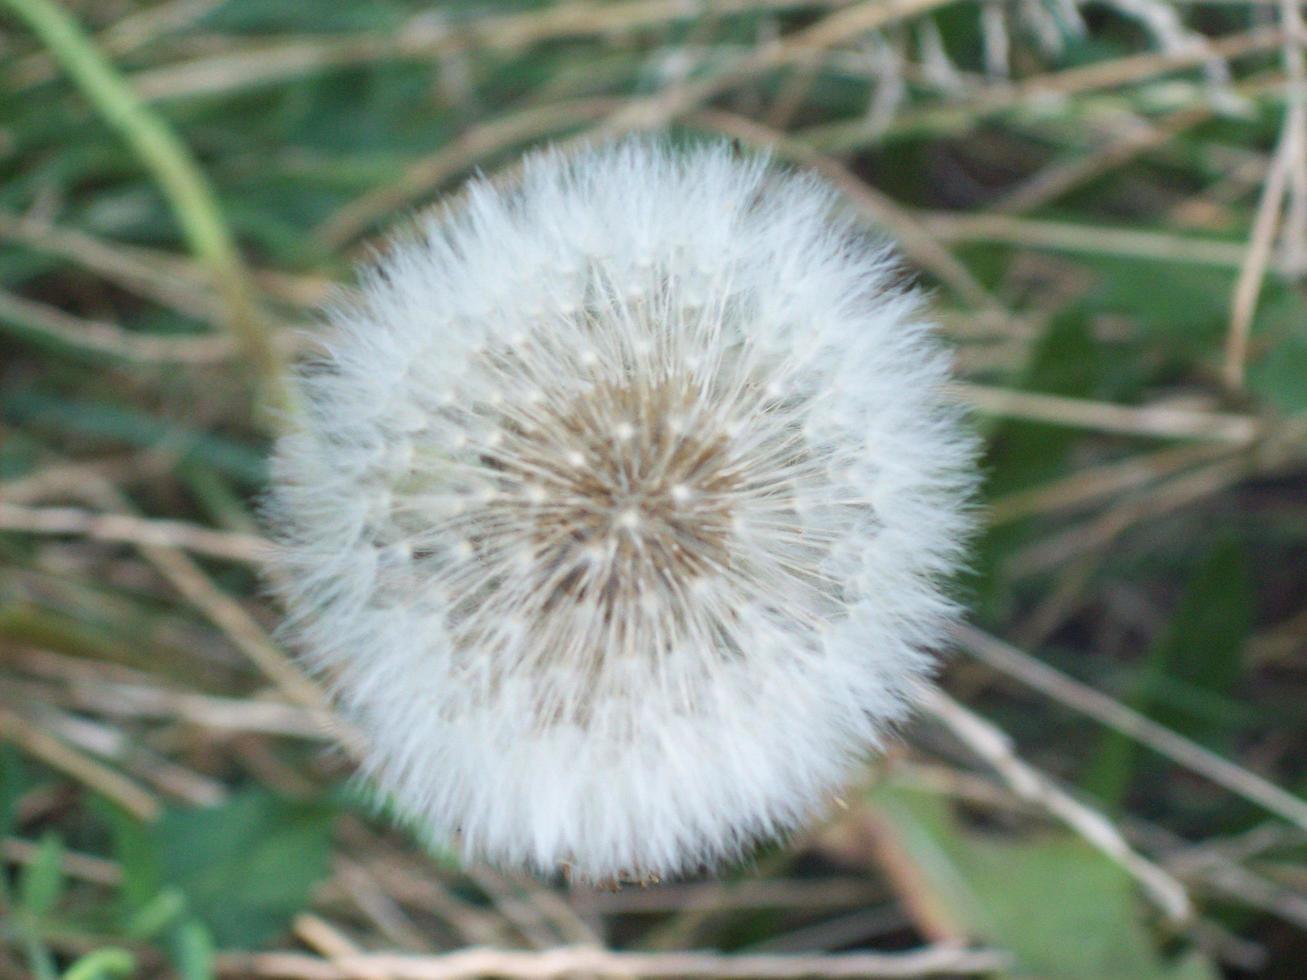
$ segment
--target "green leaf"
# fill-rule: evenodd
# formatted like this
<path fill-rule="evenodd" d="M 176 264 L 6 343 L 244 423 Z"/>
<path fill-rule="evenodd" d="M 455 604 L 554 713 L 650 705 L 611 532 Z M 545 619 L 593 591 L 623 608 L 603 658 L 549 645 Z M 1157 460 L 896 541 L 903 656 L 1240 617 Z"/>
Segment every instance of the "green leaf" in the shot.
<path fill-rule="evenodd" d="M 207 928 L 197 920 L 191 919 L 182 922 L 175 926 L 169 937 L 170 956 L 182 980 L 211 980 L 216 974 L 215 947 L 213 937 Z"/>
<path fill-rule="evenodd" d="M 1093 256 L 1084 263 L 1102 275 L 1087 301 L 1092 312 L 1127 318 L 1142 337 L 1170 352 L 1188 358 L 1217 344 L 1223 336 L 1227 325 L 1229 297 L 1235 277 L 1233 270 L 1204 268 L 1186 264 L 1145 262 L 1117 257 Z"/>
<path fill-rule="evenodd" d="M 1307 412 L 1307 336 L 1294 335 L 1275 344 L 1249 368 L 1248 381 L 1250 389 L 1267 400 L 1277 409 L 1287 415 Z"/>
<path fill-rule="evenodd" d="M 176 922 L 187 910 L 186 898 L 179 889 L 169 887 L 161 891 L 150 901 L 141 906 L 127 921 L 124 928 L 125 933 L 130 937 L 145 940 L 152 938 Z"/>
<path fill-rule="evenodd" d="M 162 880 L 180 889 L 196 917 L 207 926 L 219 946 L 255 947 L 276 936 L 306 903 L 312 886 L 327 873 L 332 812 L 322 808 L 286 801 L 260 791 L 248 791 L 212 808 L 170 811 L 156 824 Z"/>
<path fill-rule="evenodd" d="M 18 903 L 20 910 L 34 923 L 49 915 L 58 903 L 63 893 L 65 881 L 62 866 L 64 851 L 62 840 L 58 835 L 51 832 L 42 837 L 36 857 L 24 870 L 19 880 Z"/>
<path fill-rule="evenodd" d="M 1068 312 L 1053 322 L 1033 353 L 1021 390 L 1073 397 L 1087 397 L 1095 391 L 1100 374 L 1098 351 L 1084 318 L 1080 313 Z M 989 490 L 996 495 L 1028 487 L 1051 478 L 1060 472 L 1067 450 L 1081 435 L 1069 427 L 1012 419 L 1004 423 L 994 436 L 995 450 L 991 463 Z"/>
<path fill-rule="evenodd" d="M 81 436 L 117 442 L 175 453 L 180 465 L 193 459 L 205 463 L 248 485 L 261 486 L 266 478 L 266 464 L 258 449 L 243 443 L 162 420 L 120 405 L 86 399 L 67 399 L 52 393 L 31 388 L 18 389 L 14 387 L 0 398 L 0 413 L 15 425 L 52 429 Z"/>
<path fill-rule="evenodd" d="M 7 742 L 0 744 L 0 837 L 12 836 L 15 826 L 15 815 L 18 801 L 29 786 L 21 758 L 15 746 Z"/>
<path fill-rule="evenodd" d="M 136 969 L 135 959 L 125 950 L 111 947 L 92 952 L 78 959 L 63 975 L 63 980 L 108 980 L 113 977 L 130 976 Z"/>
<path fill-rule="evenodd" d="M 129 922 L 155 899 L 161 888 L 161 874 L 155 830 L 117 808 L 105 806 L 102 811 L 110 827 L 113 854 L 122 872 L 122 882 L 119 893 L 122 905 L 121 914 L 123 920 Z"/>
<path fill-rule="evenodd" d="M 348 3 L 317 5 L 288 4 L 283 0 L 226 0 L 205 15 L 201 22 L 207 29 L 223 32 L 262 34 L 280 31 L 304 31 L 318 33 L 353 30 L 385 31 L 397 28 L 402 22 L 405 8 L 401 4 L 373 0 L 363 3 Z"/>
<path fill-rule="evenodd" d="M 1252 623 L 1254 595 L 1245 554 L 1239 542 L 1229 538 L 1213 546 L 1189 582 L 1168 629 L 1153 646 L 1139 673 L 1138 685 L 1130 700 L 1131 706 L 1183 734 L 1215 747 L 1230 734 L 1217 709 L 1226 700 L 1242 669 L 1240 653 Z M 1084 785 L 1098 797 L 1114 805 L 1121 802 L 1136 768 L 1137 744 L 1114 730 L 1105 734 L 1103 745 Z"/>
<path fill-rule="evenodd" d="M 15 817 L 18 801 L 26 790 L 28 783 L 21 759 L 16 748 L 9 743 L 0 744 L 0 841 L 12 836 L 15 826 Z M 2 863 L 0 861 L 0 899 L 7 902 L 9 891 L 9 882 Z"/>
<path fill-rule="evenodd" d="M 57 980 L 58 974 L 54 955 L 33 930 L 23 930 L 23 942 L 29 970 L 34 980 Z"/>
<path fill-rule="evenodd" d="M 987 472 L 985 491 L 988 498 L 994 499 L 1047 482 L 1063 473 L 1067 455 L 1083 434 L 1067 427 L 1022 420 L 1003 420 L 993 432 L 989 454 L 983 466 Z M 1095 392 L 1101 375 L 1099 354 L 1083 315 L 1072 310 L 1056 319 L 1034 350 L 1020 386 L 1022 390 L 1072 397 L 1087 397 Z M 972 564 L 974 603 L 982 618 L 1002 619 L 1007 585 L 999 572 L 1004 558 L 1029 537 L 1032 528 L 1024 521 L 989 529 L 977 543 Z"/>
<path fill-rule="evenodd" d="M 1216 980 L 1216 971 L 1197 952 L 1173 962 L 1163 957 L 1142 921 L 1133 883 L 1117 865 L 1079 839 L 1060 832 L 1003 837 L 966 827 L 939 797 L 886 785 L 870 796 L 892 841 L 918 870 L 931 905 L 974 938 L 1011 951 L 1018 958 L 1018 972 L 1055 980 L 1100 980 L 1109 976 L 1135 980 Z"/>

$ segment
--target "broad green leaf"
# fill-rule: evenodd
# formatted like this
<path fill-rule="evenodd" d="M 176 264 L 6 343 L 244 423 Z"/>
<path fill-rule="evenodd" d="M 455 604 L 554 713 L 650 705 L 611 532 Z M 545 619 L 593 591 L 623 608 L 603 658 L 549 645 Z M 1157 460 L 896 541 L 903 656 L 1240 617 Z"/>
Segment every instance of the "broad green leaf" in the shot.
<path fill-rule="evenodd" d="M 1300 307 L 1299 315 L 1303 318 L 1299 330 L 1275 341 L 1248 369 L 1248 383 L 1251 390 L 1265 399 L 1277 410 L 1287 415 L 1307 412 L 1307 310 Z"/>
<path fill-rule="evenodd" d="M 941 797 L 893 787 L 880 787 L 870 797 L 895 843 L 917 867 L 933 905 L 979 940 L 1010 950 L 1018 959 L 1017 975 L 1059 980 L 1099 980 L 1128 977 L 1132 980 L 1215 980 L 1217 973 L 1196 952 L 1172 962 L 1163 956 L 1145 926 L 1134 885 L 1119 867 L 1079 839 L 1060 831 L 1009 837 L 974 830 L 955 817 Z"/>
<path fill-rule="evenodd" d="M 287 3 L 283 0 L 226 0 L 205 15 L 200 22 L 205 28 L 221 32 L 244 33 L 269 33 L 279 31 L 299 31 L 319 33 L 359 30 L 386 31 L 399 27 L 403 23 L 404 5 L 383 0 L 370 0 L 364 3 L 303 4 Z"/>
<path fill-rule="evenodd" d="M 133 975 L 136 968 L 135 959 L 125 950 L 111 947 L 94 951 L 80 958 L 64 972 L 62 980 L 108 980 L 115 977 L 127 977 Z"/>
<path fill-rule="evenodd" d="M 29 970 L 33 980 L 57 980 L 58 975 L 55 957 L 52 951 L 42 942 L 38 934 L 29 928 L 21 931 L 22 940 Z"/>
<path fill-rule="evenodd" d="M 62 896 L 65 882 L 62 866 L 64 851 L 63 842 L 57 834 L 48 833 L 42 837 L 36 857 L 23 871 L 19 879 L 18 892 L 18 907 L 33 923 L 38 923 L 52 912 Z"/>
<path fill-rule="evenodd" d="M 16 748 L 10 744 L 4 742 L 0 747 L 0 840 L 6 839 L 12 835 L 15 825 L 15 817 L 18 801 L 27 788 L 28 782 L 21 758 Z M 0 864 L 0 900 L 7 900 L 9 883 L 2 864 Z"/>
<path fill-rule="evenodd" d="M 182 892 L 176 888 L 170 887 L 164 889 L 134 912 L 128 919 L 125 925 L 125 933 L 133 938 L 146 940 L 151 939 L 167 928 L 173 925 L 187 911 L 187 901 Z"/>
<path fill-rule="evenodd" d="M 216 975 L 215 950 L 214 940 L 209 930 L 197 920 L 189 919 L 177 924 L 171 931 L 168 944 L 171 958 L 182 980 L 209 980 Z"/>
<path fill-rule="evenodd" d="M 1240 652 L 1251 625 L 1254 596 L 1245 554 L 1238 542 L 1231 539 L 1218 543 L 1208 554 L 1188 584 L 1168 629 L 1155 643 L 1139 672 L 1137 686 L 1130 700 L 1132 707 L 1188 736 L 1215 746 L 1229 733 L 1218 712 L 1209 709 L 1225 700 L 1241 672 Z M 1136 767 L 1137 745 L 1119 732 L 1108 732 L 1085 785 L 1097 796 L 1113 804 L 1120 803 Z M 1175 689 L 1184 693 L 1178 698 L 1171 694 Z"/>
<path fill-rule="evenodd" d="M 161 874 L 156 831 L 116 807 L 103 806 L 101 811 L 109 826 L 113 856 L 121 869 L 122 879 L 119 894 L 121 904 L 120 918 L 127 923 L 152 901 L 161 889 Z"/>
<path fill-rule="evenodd" d="M 1146 262 L 1125 258 L 1094 256 L 1085 263 L 1099 273 L 1099 280 L 1087 300 L 1091 312 L 1127 319 L 1144 340 L 1152 342 L 1175 355 L 1189 358 L 1216 345 L 1223 336 L 1228 323 L 1229 298 L 1235 276 L 1234 270 L 1205 268 L 1186 264 Z"/>
<path fill-rule="evenodd" d="M 182 891 L 192 912 L 210 931 L 218 946 L 256 947 L 277 935 L 308 900 L 310 888 L 328 872 L 331 813 L 322 808 L 286 801 L 260 791 L 246 791 L 217 806 L 204 809 L 169 811 L 156 826 L 162 879 Z"/>
<path fill-rule="evenodd" d="M 1067 427 L 1020 420 L 1001 420 L 994 430 L 984 468 L 986 472 L 985 491 L 990 500 L 1046 482 L 1062 473 L 1067 454 L 1083 434 Z M 1069 313 L 1055 320 L 1033 352 L 1020 389 L 1072 397 L 1087 397 L 1095 391 L 1100 373 L 1098 353 L 1083 316 Z M 1030 535 L 1029 525 L 1023 522 L 990 529 L 978 542 L 974 557 L 976 602 L 982 617 L 999 618 L 1005 585 L 997 573 L 1002 559 Z"/>
<path fill-rule="evenodd" d="M 105 402 L 66 399 L 50 392 L 28 388 L 6 391 L 0 401 L 0 415 L 14 424 L 53 429 L 73 434 L 177 453 L 180 462 L 199 460 L 247 484 L 262 485 L 266 476 L 266 463 L 257 449 L 229 439 L 175 425 L 136 410 Z"/>
<path fill-rule="evenodd" d="M 1033 353 L 1021 386 L 1022 390 L 1074 397 L 1088 397 L 1094 393 L 1100 373 L 1098 352 L 1083 315 L 1071 312 L 1056 319 Z M 998 494 L 1025 488 L 1050 478 L 1058 473 L 1068 448 L 1081 436 L 1076 430 L 1063 426 L 1009 419 L 994 434 L 995 451 L 990 461 L 989 491 Z"/>

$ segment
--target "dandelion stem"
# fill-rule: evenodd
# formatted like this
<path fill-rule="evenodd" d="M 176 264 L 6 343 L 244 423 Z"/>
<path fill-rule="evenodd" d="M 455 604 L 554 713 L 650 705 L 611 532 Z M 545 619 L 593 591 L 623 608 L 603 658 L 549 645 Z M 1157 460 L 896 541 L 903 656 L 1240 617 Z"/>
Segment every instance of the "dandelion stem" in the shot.
<path fill-rule="evenodd" d="M 285 411 L 289 406 L 290 398 L 281 355 L 259 316 L 243 263 L 209 184 L 187 147 L 158 115 L 144 105 L 123 78 L 72 17 L 49 0 L 0 0 L 12 9 L 44 43 L 104 119 L 122 135 L 138 158 L 153 173 L 191 248 L 208 271 L 226 309 L 227 326 L 241 345 L 259 380 L 267 407 Z"/>

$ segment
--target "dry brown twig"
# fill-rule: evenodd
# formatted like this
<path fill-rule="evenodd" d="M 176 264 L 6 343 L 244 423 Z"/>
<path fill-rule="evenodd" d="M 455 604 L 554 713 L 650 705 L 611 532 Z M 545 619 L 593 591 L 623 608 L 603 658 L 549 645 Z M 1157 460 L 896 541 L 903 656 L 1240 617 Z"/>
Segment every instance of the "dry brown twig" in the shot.
<path fill-rule="evenodd" d="M 521 937 L 529 947 L 538 950 L 546 950 L 562 944 L 565 940 L 555 923 L 536 899 L 537 884 L 534 889 L 523 889 L 521 880 L 513 880 L 492 868 L 478 865 L 467 868 L 467 875 L 491 901 L 496 909 Z M 594 945 L 593 940 L 587 940 L 583 945 Z"/>
<path fill-rule="evenodd" d="M 389 894 L 367 866 L 338 853 L 334 860 L 334 880 L 360 914 L 372 927 L 374 931 L 394 947 L 416 952 L 430 952 L 437 948 L 425 930 L 418 927 L 403 909 L 395 897 Z"/>
<path fill-rule="evenodd" d="M 823 955 L 736 955 L 705 952 L 633 953 L 586 947 L 567 947 L 536 951 L 470 949 L 431 956 L 384 954 L 342 955 L 330 961 L 295 953 L 249 953 L 221 954 L 218 959 L 219 974 L 230 976 L 268 976 L 299 980 L 340 980 L 369 975 L 375 971 L 398 980 L 468 980 L 488 976 L 517 980 L 551 980 L 574 976 L 605 978 L 637 976 L 648 978 L 737 978 L 741 980 L 785 980 L 808 977 L 839 978 L 875 978 L 989 974 L 1011 966 L 1011 956 L 1001 951 L 960 949 L 950 944 L 903 953 L 854 953 Z"/>
<path fill-rule="evenodd" d="M 1260 28 L 1211 40 L 1205 50 L 1193 47 L 1180 51 L 1152 51 L 1037 75 L 1013 84 L 1007 81 L 996 83 L 965 100 L 902 113 L 885 134 L 878 134 L 868 128 L 865 120 L 843 121 L 812 127 L 797 134 L 806 142 L 833 154 L 861 148 L 877 137 L 899 130 L 910 132 L 926 130 L 959 131 L 970 129 L 995 114 L 1023 108 L 1036 108 L 1058 103 L 1072 97 L 1147 81 L 1166 73 L 1209 62 L 1212 58 L 1231 59 L 1281 48 L 1286 35 L 1278 28 Z"/>
<path fill-rule="evenodd" d="M 360 196 L 334 213 L 313 231 L 313 236 L 324 248 L 337 248 L 352 240 L 378 221 L 429 195 L 451 178 L 474 168 L 478 163 L 510 148 L 611 114 L 623 102 L 608 98 L 593 98 L 534 106 L 501 116 L 473 127 L 443 146 L 439 151 L 410 163 L 399 178 Z"/>
<path fill-rule="evenodd" d="M 1125 406 L 1063 396 L 961 383 L 956 383 L 951 387 L 965 401 L 982 413 L 1127 435 L 1166 438 L 1188 438 L 1244 446 L 1252 444 L 1261 432 L 1258 420 L 1245 415 L 1196 411 L 1163 405 L 1145 406 Z"/>
<path fill-rule="evenodd" d="M 1082 254 L 1096 254 L 1235 269 L 1243 260 L 1246 251 L 1241 244 L 1216 239 L 1127 228 L 1109 228 L 1044 220 L 1021 218 L 995 213 L 959 214 L 944 212 L 932 212 L 916 215 L 922 226 L 943 243 L 993 242 Z"/>
<path fill-rule="evenodd" d="M 863 181 L 836 160 L 813 149 L 804 143 L 743 116 L 715 110 L 705 110 L 692 114 L 686 121 L 703 126 L 810 168 L 824 177 L 842 193 L 857 213 L 869 222 L 894 234 L 905 254 L 944 283 L 969 305 L 1000 320 L 1007 321 L 1014 319 L 952 254 L 938 243 L 936 236 L 907 210 Z"/>
<path fill-rule="evenodd" d="M 1246 866 L 1251 854 L 1241 852 L 1241 848 L 1225 846 L 1231 842 L 1219 840 L 1190 844 L 1161 827 L 1130 821 L 1131 836 L 1153 842 L 1168 870 L 1195 888 L 1215 893 L 1268 913 L 1301 929 L 1307 929 L 1307 895 L 1266 877 Z M 1251 833 L 1267 829 L 1263 824 Z M 1273 829 L 1284 830 L 1284 826 L 1276 824 Z"/>
<path fill-rule="evenodd" d="M 0 290 L 0 319 L 14 322 L 43 337 L 68 346 L 129 361 L 157 364 L 209 364 L 230 360 L 236 352 L 235 342 L 228 335 L 205 335 L 190 337 L 160 336 L 128 331 L 112 323 L 73 316 L 57 308 Z"/>
<path fill-rule="evenodd" d="M 956 635 L 963 648 L 983 662 L 1060 703 L 1137 741 L 1174 762 L 1278 816 L 1299 828 L 1307 829 L 1307 802 L 1243 767 L 1221 757 L 1114 699 L 970 625 L 957 628 Z"/>
<path fill-rule="evenodd" d="M 105 240 L 76 229 L 54 225 L 47 220 L 30 215 L 20 216 L 0 209 L 0 241 L 16 242 L 27 248 L 66 260 L 134 293 L 201 321 L 215 322 L 223 315 L 221 306 L 209 280 L 197 263 L 176 253 Z M 250 270 L 253 278 L 268 298 L 299 308 L 317 308 L 332 286 L 326 278 L 260 269 Z M 284 329 L 277 332 L 278 341 L 290 345 Z M 288 325 L 270 316 L 269 323 L 283 327 Z"/>
<path fill-rule="evenodd" d="M 106 797 L 140 820 L 153 821 L 161 813 L 161 805 L 156 797 L 119 772 L 101 763 L 54 735 L 37 726 L 35 722 L 0 706 L 0 739 L 11 742 L 56 770 Z"/>
<path fill-rule="evenodd" d="M 100 541 L 145 546 L 162 546 L 253 565 L 266 562 L 271 545 L 257 535 L 217 530 L 181 521 L 143 518 L 119 513 L 98 514 L 70 507 L 30 507 L 0 502 L 0 531 L 47 535 L 77 535 Z"/>
<path fill-rule="evenodd" d="M 1047 572 L 1079 557 L 1105 548 L 1129 529 L 1149 518 L 1171 513 L 1210 497 L 1240 482 L 1250 472 L 1247 461 L 1239 457 L 1224 458 L 1167 480 L 1148 493 L 1126 499 L 1083 523 L 1059 532 L 1046 535 L 1014 553 L 1006 562 L 1010 574 L 1019 577 Z"/>
<path fill-rule="evenodd" d="M 902 0 L 888 4 L 878 0 L 866 0 L 832 12 L 812 25 L 742 55 L 725 68 L 705 78 L 684 81 L 654 95 L 625 102 L 595 99 L 531 108 L 478 127 L 442 151 L 414 164 L 396 188 L 385 188 L 364 196 L 328 220 L 316 233 L 328 246 L 345 242 L 387 212 L 431 191 L 476 160 L 505 146 L 588 119 L 600 119 L 566 145 L 656 128 L 691 113 L 714 95 L 755 76 L 790 64 L 806 64 L 814 54 L 902 19 L 922 14 L 953 0 Z M 932 269 L 976 306 L 993 308 L 994 303 L 964 267 L 910 225 L 899 210 L 831 160 L 812 154 L 811 164 L 823 170 L 865 210 L 871 210 L 890 227 L 904 235 L 909 252 L 916 248 L 936 267 Z M 712 125 L 734 127 L 736 136 L 780 150 L 783 135 L 751 120 L 722 113 L 706 113 L 698 117 Z M 810 152 L 798 142 L 791 148 L 793 154 Z"/>
<path fill-rule="evenodd" d="M 320 916 L 310 912 L 303 912 L 296 916 L 292 923 L 292 930 L 296 938 L 313 950 L 328 959 L 334 966 L 351 957 L 358 957 L 364 953 L 361 947 L 332 924 Z M 392 975 L 378 967 L 364 965 L 353 975 L 361 980 L 387 980 Z"/>
<path fill-rule="evenodd" d="M 1193 910 L 1183 885 L 1159 866 L 1136 852 L 1108 818 L 1077 800 L 1015 754 L 1009 737 L 1001 729 L 954 701 L 942 692 L 933 689 L 926 692 L 922 704 L 923 711 L 954 733 L 960 741 L 992 766 L 1017 795 L 1037 805 L 1064 823 L 1089 843 L 1114 861 L 1131 875 L 1172 922 L 1183 923 L 1191 918 Z"/>
<path fill-rule="evenodd" d="M 897 907 L 883 905 L 878 907 L 862 908 L 804 926 L 778 933 L 764 940 L 748 944 L 740 951 L 747 954 L 798 953 L 835 950 L 870 945 L 869 941 L 904 928 L 910 924 L 906 915 Z"/>
<path fill-rule="evenodd" d="M 122 884 L 122 870 L 116 862 L 92 855 L 65 849 L 61 855 L 61 868 L 65 875 L 82 881 L 116 888 Z M 38 860 L 42 851 L 40 843 L 11 836 L 0 843 L 0 859 L 22 865 L 28 865 Z"/>
<path fill-rule="evenodd" d="M 295 703 L 307 708 L 326 731 L 331 732 L 345 750 L 357 758 L 361 753 L 361 735 L 336 715 L 325 692 L 296 666 L 241 604 L 216 586 L 198 564 L 171 544 L 152 543 L 138 539 L 133 542 L 145 559 L 213 624 Z M 107 482 L 85 485 L 80 491 L 92 502 L 118 514 L 130 510 L 130 503 L 122 493 Z"/>
<path fill-rule="evenodd" d="M 72 703 L 81 711 L 120 718 L 136 718 L 173 721 L 222 733 L 254 733 L 320 740 L 330 737 L 312 714 L 303 707 L 279 701 L 222 697 L 153 686 L 72 677 L 67 688 Z"/>
<path fill-rule="evenodd" d="M 1072 190 L 1152 150 L 1163 147 L 1185 132 L 1213 118 L 1218 109 L 1209 99 L 1174 111 L 1160 119 L 1146 124 L 1132 116 L 1133 124 L 1100 147 L 1051 164 L 1003 196 L 993 207 L 994 212 L 1009 215 L 1018 215 L 1048 204 Z M 1284 86 L 1284 75 L 1277 73 L 1253 78 L 1234 87 L 1236 97 L 1248 99 L 1275 92 Z"/>
<path fill-rule="evenodd" d="M 25 504 L 45 499 L 75 497 L 89 484 L 98 483 L 120 485 L 128 481 L 152 478 L 167 472 L 174 462 L 172 454 L 155 450 L 148 450 L 88 461 L 53 463 L 23 476 L 0 482 L 0 500 L 13 504 Z"/>
<path fill-rule="evenodd" d="M 1253 319 L 1257 302 L 1270 261 L 1274 238 L 1280 221 L 1282 204 L 1288 184 L 1288 174 L 1294 141 L 1287 126 L 1270 167 L 1257 208 L 1247 248 L 1232 295 L 1230 319 L 1226 340 L 1222 379 L 1227 388 L 1234 390 L 1242 388 Z"/>
<path fill-rule="evenodd" d="M 1235 222 L 1231 207 L 1264 183 L 1270 166 L 1270 160 L 1262 154 L 1245 154 L 1238 151 L 1228 152 L 1228 148 L 1222 147 L 1214 156 L 1214 162 L 1224 171 L 1216 181 L 1182 198 L 1166 210 L 1166 218 L 1175 225 L 1193 227 L 1229 226 Z"/>
<path fill-rule="evenodd" d="M 413 860 L 410 854 L 398 852 L 392 845 L 356 819 L 346 818 L 339 821 L 338 830 L 358 862 L 366 866 L 370 874 L 385 885 L 386 892 L 396 900 L 426 913 L 437 915 L 466 945 L 496 947 L 508 944 L 511 927 L 495 906 L 482 906 L 451 891 L 427 862 Z"/>
<path fill-rule="evenodd" d="M 121 729 L 95 721 L 63 712 L 51 704 L 36 702 L 28 717 L 69 745 L 115 765 L 137 780 L 152 787 L 164 796 L 191 806 L 213 806 L 227 798 L 226 786 L 146 748 Z"/>
<path fill-rule="evenodd" d="M 995 213 L 1017 215 L 1031 211 L 1058 199 L 1073 189 L 1098 177 L 1148 151 L 1167 144 L 1179 134 L 1211 118 L 1214 110 L 1209 104 L 1182 108 L 1156 124 L 1147 125 L 1140 121 L 1112 140 L 1087 152 L 1079 152 L 1069 159 L 1049 165 L 1008 192 L 992 207 Z"/>
<path fill-rule="evenodd" d="M 1282 243 L 1282 266 L 1290 277 L 1301 278 L 1307 271 L 1307 53 L 1307 26 L 1298 0 L 1280 0 L 1279 9 L 1281 23 L 1286 35 L 1282 58 L 1288 79 L 1286 124 L 1292 131 L 1293 146 L 1289 167 L 1289 204 L 1285 215 Z"/>
<path fill-rule="evenodd" d="M 230 92 L 322 71 L 394 60 L 436 60 L 473 50 L 511 52 L 553 40 L 610 36 L 692 17 L 702 12 L 702 7 L 679 0 L 641 0 L 619 4 L 597 4 L 582 0 L 541 9 L 453 22 L 441 17 L 417 16 L 391 34 L 364 33 L 341 39 L 299 38 L 266 44 L 253 49 L 201 57 L 139 72 L 130 77 L 136 91 L 149 100 L 171 100 Z M 720 16 L 765 10 L 842 7 L 851 0 L 713 0 L 715 13 Z"/>
<path fill-rule="evenodd" d="M 98 44 L 103 50 L 116 56 L 125 55 L 146 45 L 160 36 L 186 27 L 220 4 L 221 0 L 174 0 L 122 16 L 105 28 L 96 38 Z M 6 83 L 11 91 L 17 92 L 55 77 L 57 70 L 54 60 L 47 51 L 38 51 L 17 60 L 7 74 Z"/>
<path fill-rule="evenodd" d="M 267 633 L 239 603 L 215 586 L 199 566 L 182 552 L 164 545 L 140 545 L 142 553 L 186 599 L 194 605 L 238 647 L 252 662 L 296 703 L 304 705 L 351 755 L 360 755 L 361 735 L 336 716 L 325 693 L 299 670 L 281 649 L 269 639 Z"/>
<path fill-rule="evenodd" d="M 57 227 L 39 218 L 23 217 L 0 210 L 0 240 L 19 244 L 45 254 L 52 255 L 93 271 L 128 290 L 185 314 L 207 320 L 220 317 L 220 306 L 199 269 L 171 253 L 148 252 L 135 246 L 113 245 L 79 231 Z"/>
<path fill-rule="evenodd" d="M 878 895 L 871 882 L 864 878 L 850 877 L 815 881 L 803 879 L 761 879 L 743 881 L 724 893 L 713 883 L 666 883 L 655 889 L 626 889 L 611 891 L 573 889 L 570 896 L 573 905 L 582 911 L 605 915 L 650 914 L 688 910 L 714 910 L 798 907 L 809 908 L 839 908 L 865 905 Z"/>
<path fill-rule="evenodd" d="M 1217 459 L 1235 450 L 1219 443 L 1193 442 L 1142 454 L 1134 454 L 1120 461 L 1084 469 L 1049 483 L 1009 494 L 990 503 L 985 512 L 988 525 L 995 526 L 1029 517 L 1086 506 L 1105 497 L 1137 489 L 1195 465 Z"/>
<path fill-rule="evenodd" d="M 1257 207 L 1247 248 L 1231 299 L 1231 309 L 1222 374 L 1224 385 L 1235 392 L 1243 387 L 1250 338 L 1257 302 L 1270 262 L 1277 230 L 1283 222 L 1286 272 L 1301 276 L 1307 263 L 1307 71 L 1304 67 L 1304 48 L 1307 36 L 1298 0 L 1281 0 L 1279 8 L 1283 37 L 1283 59 L 1288 80 L 1286 110 L 1281 133 Z M 1290 197 L 1289 208 L 1284 210 L 1286 194 Z"/>

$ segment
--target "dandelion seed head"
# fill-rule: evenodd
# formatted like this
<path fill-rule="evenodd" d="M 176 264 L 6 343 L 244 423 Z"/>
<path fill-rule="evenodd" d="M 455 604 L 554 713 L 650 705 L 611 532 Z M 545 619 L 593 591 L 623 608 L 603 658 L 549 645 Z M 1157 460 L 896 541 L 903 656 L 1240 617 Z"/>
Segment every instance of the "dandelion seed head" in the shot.
<path fill-rule="evenodd" d="M 549 152 L 530 157 L 515 190 L 472 184 L 463 211 L 429 219 L 419 239 L 397 243 L 335 314 L 329 354 L 301 374 L 307 420 L 279 443 L 270 515 L 279 537 L 291 627 L 308 661 L 332 677 L 341 705 L 370 738 L 367 772 L 435 839 L 458 839 L 469 856 L 548 873 L 566 864 L 579 877 L 662 876 L 717 863 L 809 820 L 906 713 L 954 611 L 939 584 L 957 565 L 966 533 L 973 444 L 942 392 L 949 368 L 914 295 L 898 286 L 891 256 L 840 218 L 826 188 L 714 147 L 679 152 L 639 140 L 567 157 Z"/>

